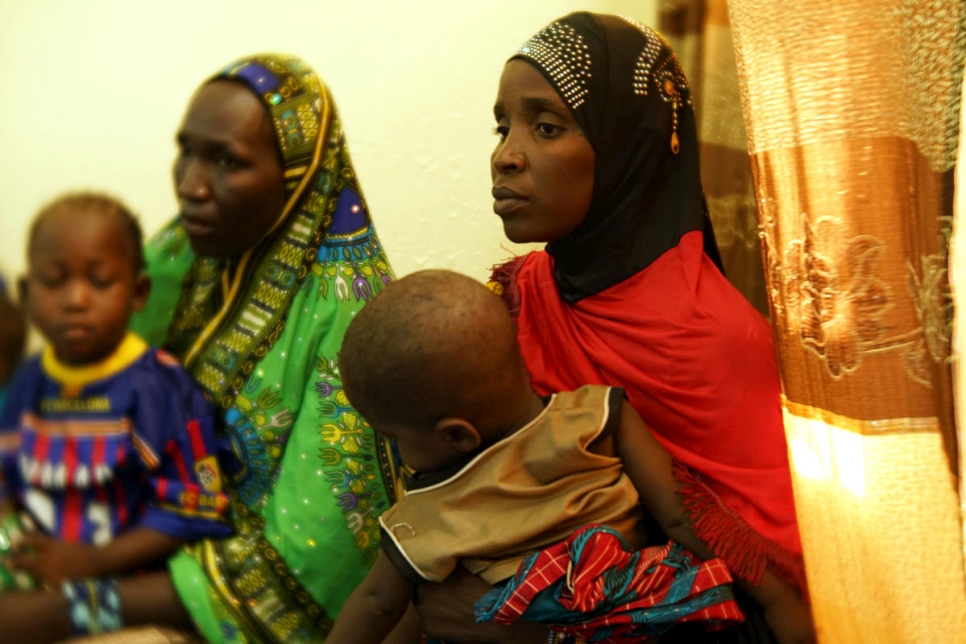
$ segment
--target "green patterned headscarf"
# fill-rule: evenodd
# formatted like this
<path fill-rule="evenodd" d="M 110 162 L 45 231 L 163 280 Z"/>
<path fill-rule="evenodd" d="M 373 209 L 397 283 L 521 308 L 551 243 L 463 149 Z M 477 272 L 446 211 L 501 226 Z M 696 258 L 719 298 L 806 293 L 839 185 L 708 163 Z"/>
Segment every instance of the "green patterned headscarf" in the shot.
<path fill-rule="evenodd" d="M 232 472 L 230 493 L 237 535 L 227 540 L 201 542 L 173 559 L 170 566 L 178 593 L 209 641 L 254 642 L 316 642 L 323 638 L 349 593 L 364 576 L 379 550 L 377 516 L 393 502 L 399 477 L 388 447 L 357 414 L 343 394 L 337 359 L 344 330 L 360 307 L 393 278 L 356 179 L 335 107 L 325 86 L 309 67 L 293 56 L 265 55 L 240 60 L 213 78 L 241 82 L 259 97 L 272 118 L 285 173 L 287 202 L 273 228 L 260 243 L 232 262 L 194 256 L 179 218 L 174 220 L 148 243 L 147 258 L 154 289 L 148 306 L 131 325 L 155 345 L 161 343 L 181 358 L 202 389 L 219 405 L 239 466 Z"/>

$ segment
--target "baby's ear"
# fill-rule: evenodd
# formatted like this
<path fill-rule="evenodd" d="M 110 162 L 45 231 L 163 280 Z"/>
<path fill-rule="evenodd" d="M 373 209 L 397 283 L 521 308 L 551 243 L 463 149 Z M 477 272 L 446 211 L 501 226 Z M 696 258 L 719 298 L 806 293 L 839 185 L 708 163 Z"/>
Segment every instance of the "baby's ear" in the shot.
<path fill-rule="evenodd" d="M 455 418 L 444 418 L 437 422 L 434 428 L 434 432 L 441 437 L 458 451 L 465 453 L 471 452 L 477 448 L 481 442 L 480 434 L 473 424 L 466 420 Z"/>
<path fill-rule="evenodd" d="M 137 278 L 134 287 L 134 296 L 133 309 L 136 311 L 141 311 L 147 303 L 150 294 L 152 283 L 150 278 L 147 274 L 142 272 Z"/>

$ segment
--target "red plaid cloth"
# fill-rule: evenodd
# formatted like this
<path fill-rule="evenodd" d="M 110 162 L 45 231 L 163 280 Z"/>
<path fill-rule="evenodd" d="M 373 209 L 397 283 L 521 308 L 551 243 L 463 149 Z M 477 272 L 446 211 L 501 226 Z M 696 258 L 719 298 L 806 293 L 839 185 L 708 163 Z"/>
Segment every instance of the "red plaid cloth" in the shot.
<path fill-rule="evenodd" d="M 725 627 L 744 618 L 733 597 L 730 586 L 732 577 L 721 558 L 701 563 L 689 552 L 675 542 L 632 552 L 617 532 L 601 526 L 586 526 L 567 539 L 536 554 L 523 563 L 517 575 L 504 586 L 491 592 L 477 603 L 477 617 L 507 624 L 520 620 L 545 623 L 560 631 L 601 642 L 641 641 L 645 637 L 662 632 L 676 622 L 706 621 L 710 629 Z"/>

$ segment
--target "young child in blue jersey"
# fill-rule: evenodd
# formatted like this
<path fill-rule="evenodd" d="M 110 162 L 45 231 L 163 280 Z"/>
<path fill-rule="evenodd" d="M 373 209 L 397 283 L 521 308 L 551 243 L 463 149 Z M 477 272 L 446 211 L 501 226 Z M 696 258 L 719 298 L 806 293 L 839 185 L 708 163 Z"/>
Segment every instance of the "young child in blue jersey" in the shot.
<path fill-rule="evenodd" d="M 37 534 L 27 535 L 5 563 L 48 587 L 63 583 L 65 593 L 74 604 L 109 606 L 116 589 L 107 582 L 71 582 L 110 578 L 157 565 L 187 541 L 210 536 L 226 536 L 232 532 L 226 518 L 228 499 L 222 490 L 213 409 L 172 355 L 150 347 L 127 329 L 130 315 L 145 304 L 151 284 L 143 272 L 142 235 L 137 221 L 121 203 L 103 195 L 77 192 L 55 200 L 38 214 L 28 235 L 27 275 L 21 282 L 21 301 L 28 317 L 49 343 L 40 355 L 26 360 L 12 379 L 0 417 L 0 466 L 8 497 L 37 527 Z M 119 618 L 107 611 L 71 611 L 77 631 L 97 630 L 97 624 L 75 623 Z"/>

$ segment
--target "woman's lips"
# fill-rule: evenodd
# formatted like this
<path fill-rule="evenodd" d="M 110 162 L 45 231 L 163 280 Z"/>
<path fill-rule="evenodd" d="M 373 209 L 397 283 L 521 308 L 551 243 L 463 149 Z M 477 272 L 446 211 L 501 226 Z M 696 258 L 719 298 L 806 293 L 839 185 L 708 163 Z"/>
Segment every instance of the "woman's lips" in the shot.
<path fill-rule="evenodd" d="M 188 235 L 194 237 L 203 237 L 211 234 L 216 228 L 215 224 L 201 218 L 197 218 L 185 215 L 182 215 L 182 221 L 185 229 Z"/>
<path fill-rule="evenodd" d="M 529 203 L 529 199 L 523 195 L 505 187 L 496 187 L 491 191 L 494 198 L 493 211 L 500 216 L 508 215 Z"/>

